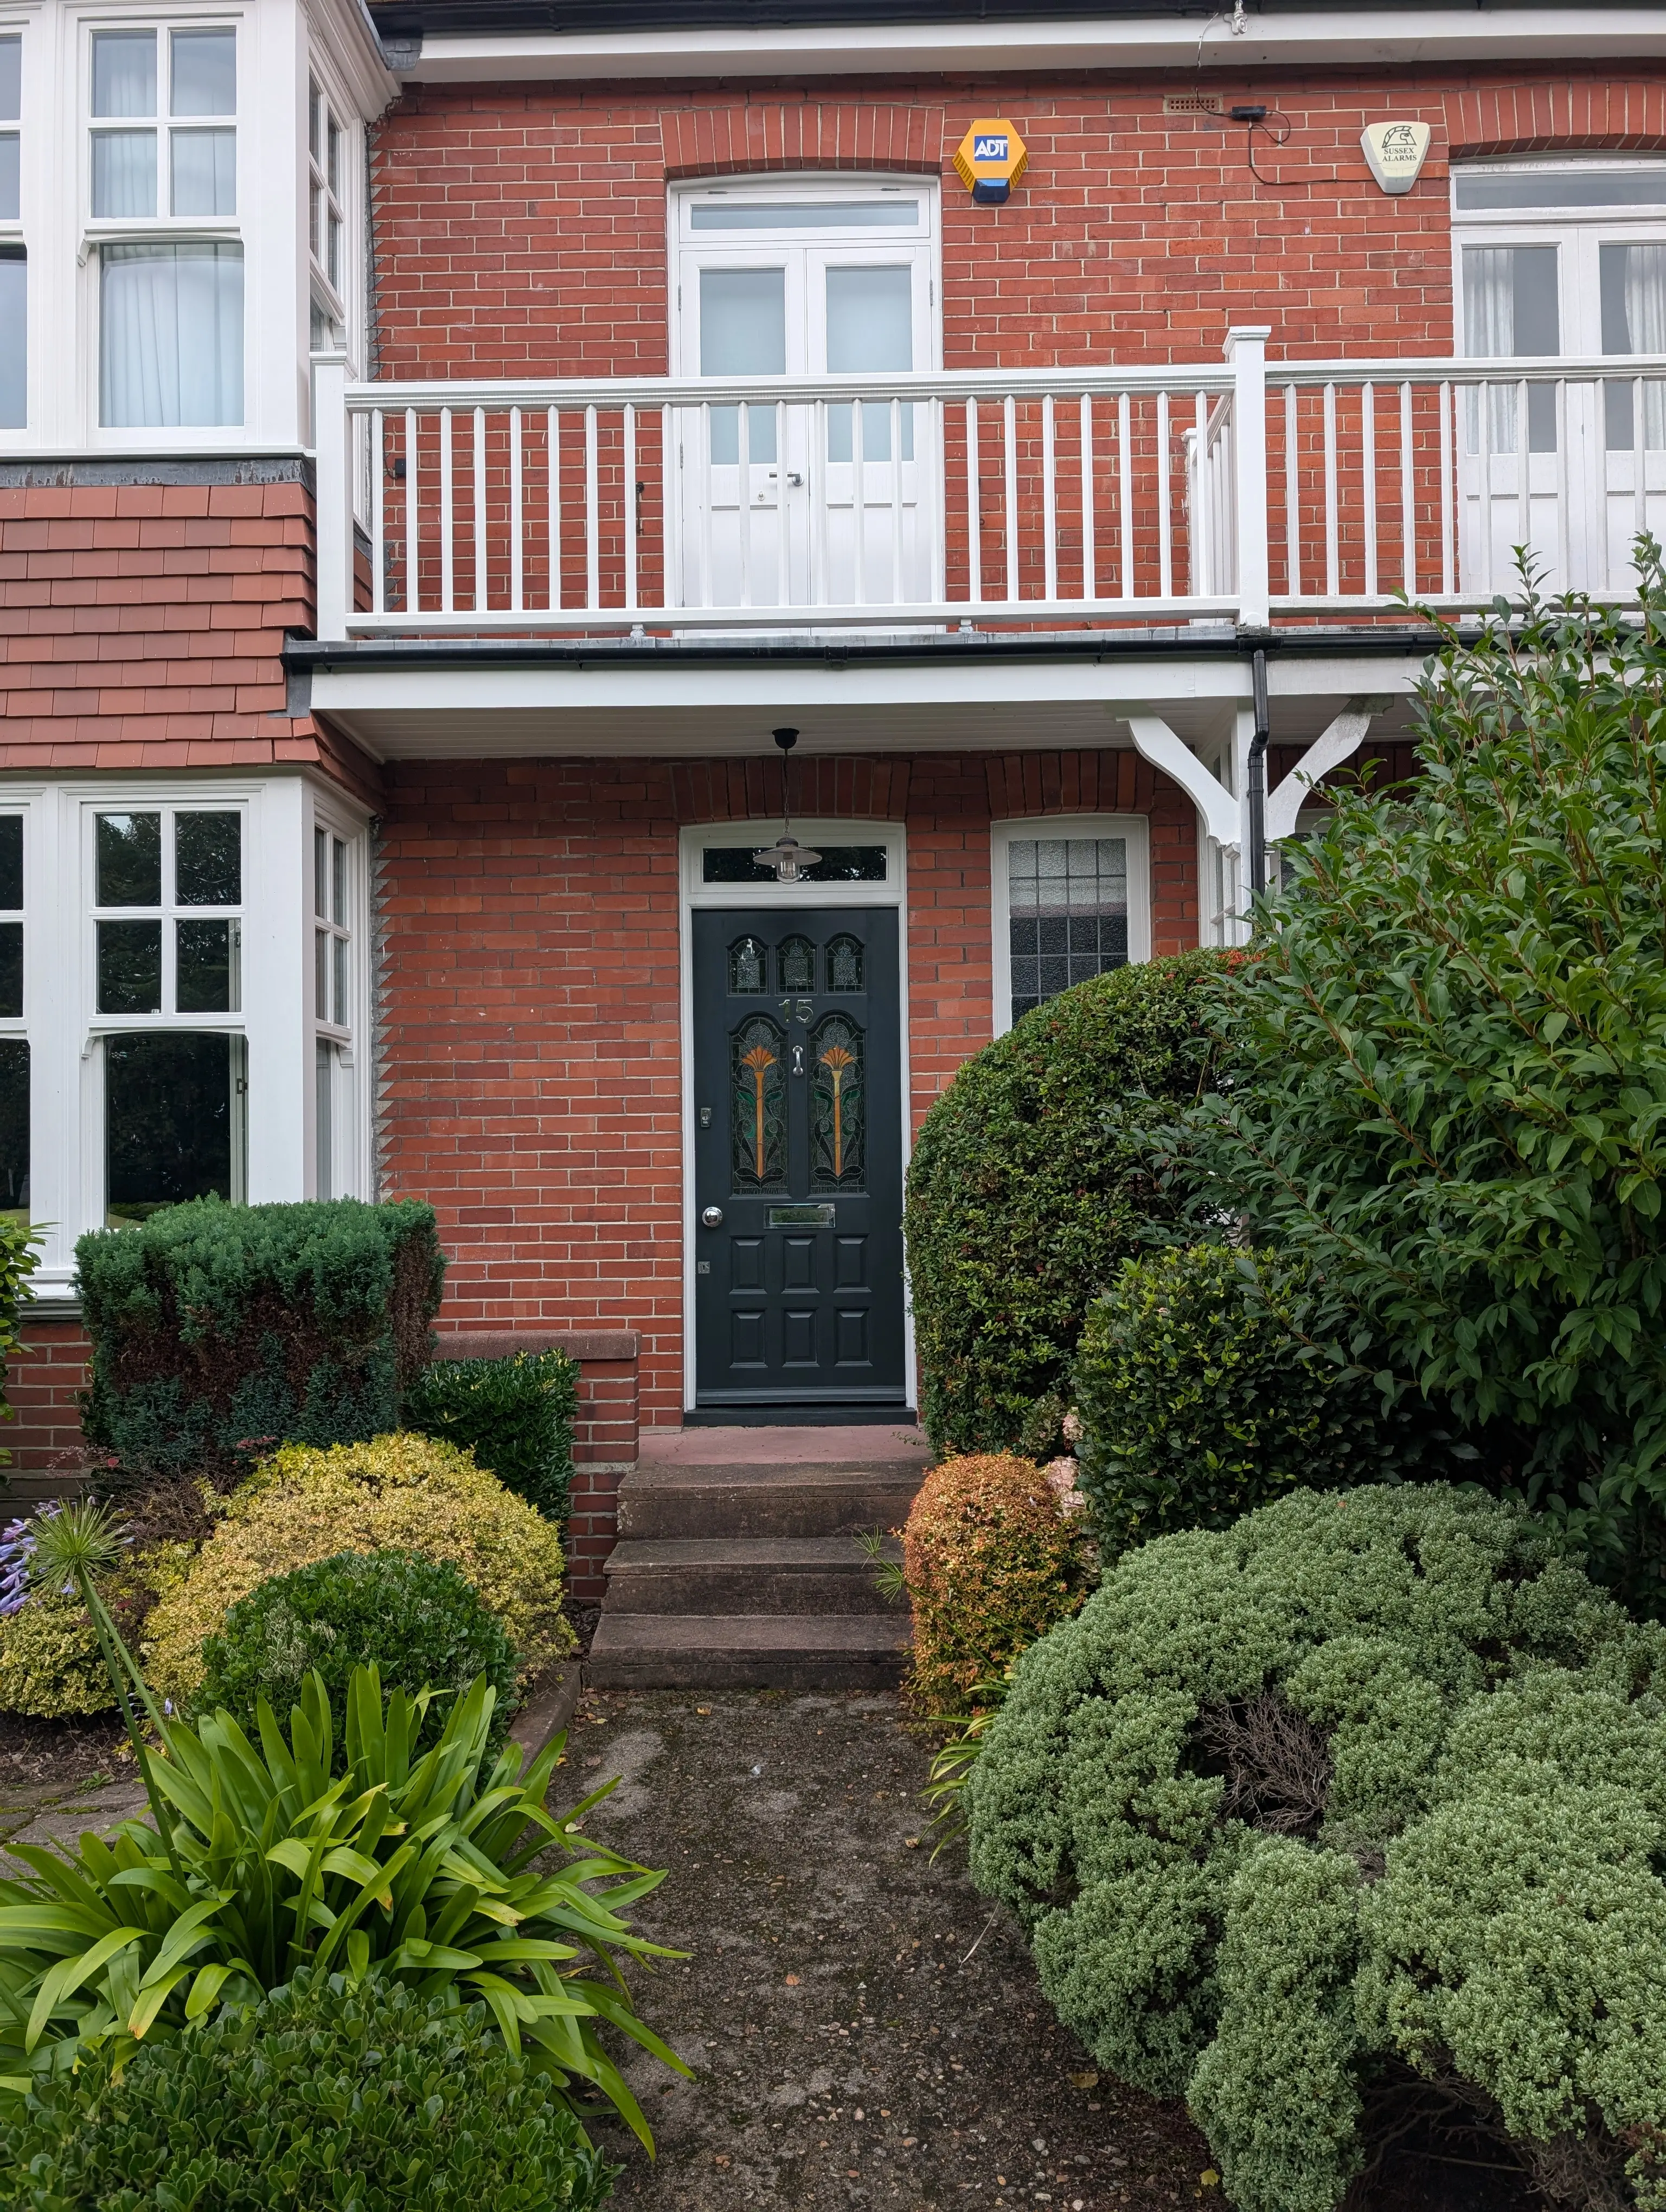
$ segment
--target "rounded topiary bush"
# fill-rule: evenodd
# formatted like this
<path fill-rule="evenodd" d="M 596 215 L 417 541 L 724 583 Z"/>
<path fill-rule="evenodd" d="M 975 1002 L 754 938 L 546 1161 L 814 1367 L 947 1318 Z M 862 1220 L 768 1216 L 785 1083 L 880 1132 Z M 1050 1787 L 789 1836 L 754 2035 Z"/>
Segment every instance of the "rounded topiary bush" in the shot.
<path fill-rule="evenodd" d="M 285 1722 L 309 1672 L 316 1670 L 340 1711 L 354 1668 L 375 1663 L 384 1690 L 435 1691 L 417 1741 L 421 1750 L 438 1739 L 456 1696 L 483 1674 L 497 1694 L 489 1749 L 495 1754 L 518 1700 L 514 1652 L 504 1631 L 453 1565 L 400 1551 L 345 1553 L 265 1582 L 229 1609 L 222 1627 L 204 1642 L 203 1680 L 192 1702 L 199 1713 L 227 1710 L 252 1736 L 258 1732 L 257 1709 L 262 1698 Z M 337 1746 L 338 1759 L 345 1760 L 345 1738 Z"/>
<path fill-rule="evenodd" d="M 1050 1000 L 962 1066 L 923 1121 L 909 1165 L 905 1224 L 925 1425 L 939 1449 L 1052 1451 L 1065 1405 L 1061 1394 L 1088 1304 L 1111 1280 L 1121 1261 L 1141 1248 L 1148 1224 L 1177 1218 L 1183 1193 L 1153 1165 L 1150 1127 L 1219 1080 L 1219 1047 L 1204 1022 L 1205 1005 L 1222 966 L 1243 956 L 1202 951 L 1116 969 Z"/>
<path fill-rule="evenodd" d="M 1079 1609 L 1090 1586 L 1095 1560 L 1067 1465 L 1060 1477 L 1015 1455 L 992 1455 L 951 1459 L 931 1471 L 917 1495 L 903 1533 L 903 1571 L 914 1615 L 909 1686 L 917 1701 L 931 1712 L 964 1712 L 970 1692 L 995 1680 L 1029 1644 Z"/>
<path fill-rule="evenodd" d="M 1178 1527 L 1221 1528 L 1292 1487 L 1332 1487 L 1378 1479 L 1414 1457 L 1403 1417 L 1387 1409 L 1370 1376 L 1344 1364 L 1341 1351 L 1307 1332 L 1313 1304 L 1308 1273 L 1298 1259 L 1274 1252 L 1203 1246 L 1161 1251 L 1123 1264 L 1105 1295 L 1090 1308 L 1073 1370 L 1072 1401 L 1079 1420 L 1081 1478 L 1103 1539 L 1111 1551 Z"/>
<path fill-rule="evenodd" d="M 10 2212 L 453 2212 L 465 2203 L 499 2212 L 592 2212 L 607 2198 L 614 2173 L 538 2072 L 505 2048 L 482 2005 L 464 2011 L 372 1978 L 358 1984 L 305 1972 L 254 2007 L 226 2008 L 213 2022 L 144 2048 L 120 2065 L 106 2050 L 87 2057 L 77 2073 L 41 2084 L 0 2130 L 0 2207 Z"/>
<path fill-rule="evenodd" d="M 1080 1613 L 1025 1655 L 967 1787 L 973 1876 L 1024 1920 L 1049 1997 L 1104 2067 L 1157 2094 L 1188 2097 L 1242 2212 L 1331 2212 L 1371 2153 L 1365 2112 L 1391 2124 L 1395 2082 L 1429 2084 L 1512 2144 L 1553 2203 L 1663 2206 L 1666 2188 L 1666 1630 L 1637 1626 L 1558 1551 L 1542 1526 L 1515 1507 L 1432 1484 L 1288 1496 L 1223 1530 L 1175 1534 L 1125 1555 Z"/>
<path fill-rule="evenodd" d="M 147 1674 L 159 1692 L 188 1705 L 202 1680 L 204 1641 L 222 1626 L 231 1607 L 271 1577 L 350 1551 L 404 1550 L 452 1563 L 508 1633 L 522 1679 L 573 1648 L 573 1633 L 559 1611 L 565 1563 L 560 1531 L 454 1445 L 419 1435 L 398 1433 L 326 1449 L 289 1445 L 272 1454 L 234 1493 L 211 1537 L 157 1605 L 146 1624 L 144 1655 Z"/>

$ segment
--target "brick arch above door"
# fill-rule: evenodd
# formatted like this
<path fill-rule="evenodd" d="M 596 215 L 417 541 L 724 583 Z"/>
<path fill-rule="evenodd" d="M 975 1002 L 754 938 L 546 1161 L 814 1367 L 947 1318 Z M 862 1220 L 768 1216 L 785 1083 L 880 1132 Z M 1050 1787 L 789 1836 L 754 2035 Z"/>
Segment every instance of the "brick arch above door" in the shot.
<path fill-rule="evenodd" d="M 1611 80 L 1597 71 L 1575 74 L 1561 81 L 1476 86 L 1446 94 L 1447 158 L 1453 161 L 1521 155 L 1666 151 L 1666 74 L 1656 68 Z"/>
<path fill-rule="evenodd" d="M 940 174 L 944 162 L 945 112 L 938 106 L 866 102 L 858 98 L 791 100 L 775 95 L 739 100 L 721 106 L 680 108 L 662 114 L 661 131 L 667 182 L 706 176 L 794 171 L 850 170 Z"/>
<path fill-rule="evenodd" d="M 793 765 L 792 803 L 793 814 L 804 818 L 902 821 L 909 805 L 910 759 L 841 756 L 795 757 Z M 672 778 L 676 820 L 684 825 L 768 818 L 781 811 L 783 796 L 781 759 L 762 757 L 741 760 L 679 762 L 672 765 Z"/>

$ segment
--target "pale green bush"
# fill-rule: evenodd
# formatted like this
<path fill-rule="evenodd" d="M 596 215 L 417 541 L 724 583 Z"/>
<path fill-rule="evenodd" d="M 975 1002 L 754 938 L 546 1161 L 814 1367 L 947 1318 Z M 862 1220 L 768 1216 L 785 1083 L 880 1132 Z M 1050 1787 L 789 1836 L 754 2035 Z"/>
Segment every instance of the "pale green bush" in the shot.
<path fill-rule="evenodd" d="M 1021 1916 L 1050 2000 L 1104 2067 L 1158 2094 L 1188 2096 L 1241 2212 L 1330 2212 L 1363 2164 L 1362 2091 L 1393 2063 L 1452 2082 L 1481 2116 L 1496 2113 L 1553 2202 L 1666 2205 L 1666 1632 L 1636 1625 L 1559 1552 L 1541 1525 L 1512 1507 L 1431 1485 L 1287 1497 L 1225 1529 L 1170 1535 L 1126 1555 L 1077 1617 L 1025 1655 L 967 1788 L 974 1877 Z"/>

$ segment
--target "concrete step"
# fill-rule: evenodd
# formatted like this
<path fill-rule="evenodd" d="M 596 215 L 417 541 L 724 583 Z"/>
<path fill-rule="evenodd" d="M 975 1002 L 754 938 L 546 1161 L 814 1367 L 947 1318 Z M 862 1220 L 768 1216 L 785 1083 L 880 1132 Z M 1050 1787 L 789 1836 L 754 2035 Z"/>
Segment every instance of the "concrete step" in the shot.
<path fill-rule="evenodd" d="M 806 1690 L 893 1687 L 900 1679 L 909 1635 L 907 1615 L 699 1614 L 634 1613 L 604 1610 L 591 1650 L 587 1670 L 594 1686 L 609 1688 L 692 1688 L 777 1687 Z"/>
<path fill-rule="evenodd" d="M 923 1478 L 923 1469 L 916 1466 L 878 1464 L 866 1466 L 696 1466 L 640 1468 L 623 1479 L 617 1496 L 621 1539 L 824 1538 L 901 1527 Z"/>
<path fill-rule="evenodd" d="M 606 1563 L 608 1607 L 629 1614 L 838 1615 L 888 1614 L 905 1610 L 898 1601 L 885 1599 L 875 1586 L 875 1565 L 854 1535 L 809 1538 L 629 1539 L 617 1545 Z M 900 1559 L 901 1545 L 888 1540 L 885 1555 Z"/>

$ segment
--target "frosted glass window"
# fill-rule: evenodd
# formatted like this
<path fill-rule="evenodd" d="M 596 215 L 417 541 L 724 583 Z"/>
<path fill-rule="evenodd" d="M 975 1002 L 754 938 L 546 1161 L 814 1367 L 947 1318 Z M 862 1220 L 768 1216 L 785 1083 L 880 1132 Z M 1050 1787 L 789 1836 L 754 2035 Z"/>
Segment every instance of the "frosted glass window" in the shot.
<path fill-rule="evenodd" d="M 230 29 L 174 31 L 171 42 L 172 80 L 170 109 L 174 116 L 232 116 L 236 111 L 235 33 Z"/>
<path fill-rule="evenodd" d="M 700 271 L 701 374 L 716 377 L 785 374 L 786 364 L 786 271 L 781 267 L 743 270 L 706 269 Z M 714 408 L 711 416 L 711 460 L 718 465 L 736 465 L 739 458 L 739 409 L 731 406 Z M 774 408 L 758 407 L 749 410 L 749 459 L 754 463 L 772 463 L 776 459 Z"/>
<path fill-rule="evenodd" d="M 1513 173 L 1456 172 L 1455 203 L 1458 210 L 1623 207 L 1666 205 L 1666 167 L 1651 167 L 1579 171 L 1547 165 L 1540 170 Z"/>
<path fill-rule="evenodd" d="M 796 229 L 915 228 L 920 222 L 919 204 L 911 198 L 862 202 L 809 204 L 697 203 L 690 210 L 691 229 L 697 232 Z"/>
<path fill-rule="evenodd" d="M 102 118 L 153 117 L 156 114 L 156 42 L 155 32 L 97 32 L 93 38 L 93 115 Z"/>
<path fill-rule="evenodd" d="M 156 133 L 153 131 L 112 131 L 94 132 L 92 140 L 92 212 L 97 219 L 150 218 L 157 213 L 156 173 Z"/>
<path fill-rule="evenodd" d="M 1639 241 L 1600 246 L 1600 289 L 1602 351 L 1606 354 L 1666 354 L 1666 242 Z M 1605 386 L 1606 444 L 1610 450 L 1631 450 L 1635 445 L 1635 389 L 1632 380 L 1611 381 Z M 1650 452 L 1666 448 L 1666 383 L 1651 379 L 1644 384 L 1644 443 Z"/>
<path fill-rule="evenodd" d="M 0 220 L 15 222 L 19 219 L 21 210 L 21 148 L 19 133 L 0 134 Z"/>
<path fill-rule="evenodd" d="M 22 248 L 0 248 L 0 428 L 24 428 L 27 419 L 27 260 Z"/>
<path fill-rule="evenodd" d="M 243 421 L 243 260 L 241 246 L 202 241 L 106 246 L 101 250 L 100 421 L 106 427 L 236 425 Z"/>
<path fill-rule="evenodd" d="M 1557 248 L 1552 246 L 1465 248 L 1463 255 L 1465 350 L 1472 359 L 1553 356 L 1560 351 Z M 1514 453 L 1517 448 L 1517 389 L 1511 382 L 1488 387 L 1483 411 L 1481 392 L 1471 388 L 1466 398 L 1467 438 L 1469 453 Z M 1528 444 L 1529 451 L 1556 451 L 1555 391 L 1547 383 L 1529 388 Z"/>
<path fill-rule="evenodd" d="M 21 36 L 13 35 L 0 37 L 0 120 L 21 120 Z"/>
<path fill-rule="evenodd" d="M 1128 847 L 1124 837 L 1096 838 L 1012 840 L 1008 847 L 1009 927 L 1012 1019 L 1017 1019 L 1064 989 L 1128 962 Z"/>
<path fill-rule="evenodd" d="M 236 211 L 236 134 L 234 129 L 176 131 L 172 134 L 172 212 L 176 216 L 229 216 Z"/>
<path fill-rule="evenodd" d="M 826 365 L 830 373 L 907 372 L 913 368 L 913 270 L 906 266 L 830 267 L 826 271 Z M 863 403 L 863 447 L 865 461 L 888 461 L 891 457 L 891 410 L 888 402 Z M 847 463 L 854 459 L 853 408 L 846 405 L 830 407 L 828 419 L 829 460 Z M 903 459 L 914 457 L 914 410 L 911 404 L 902 410 L 901 436 Z"/>

